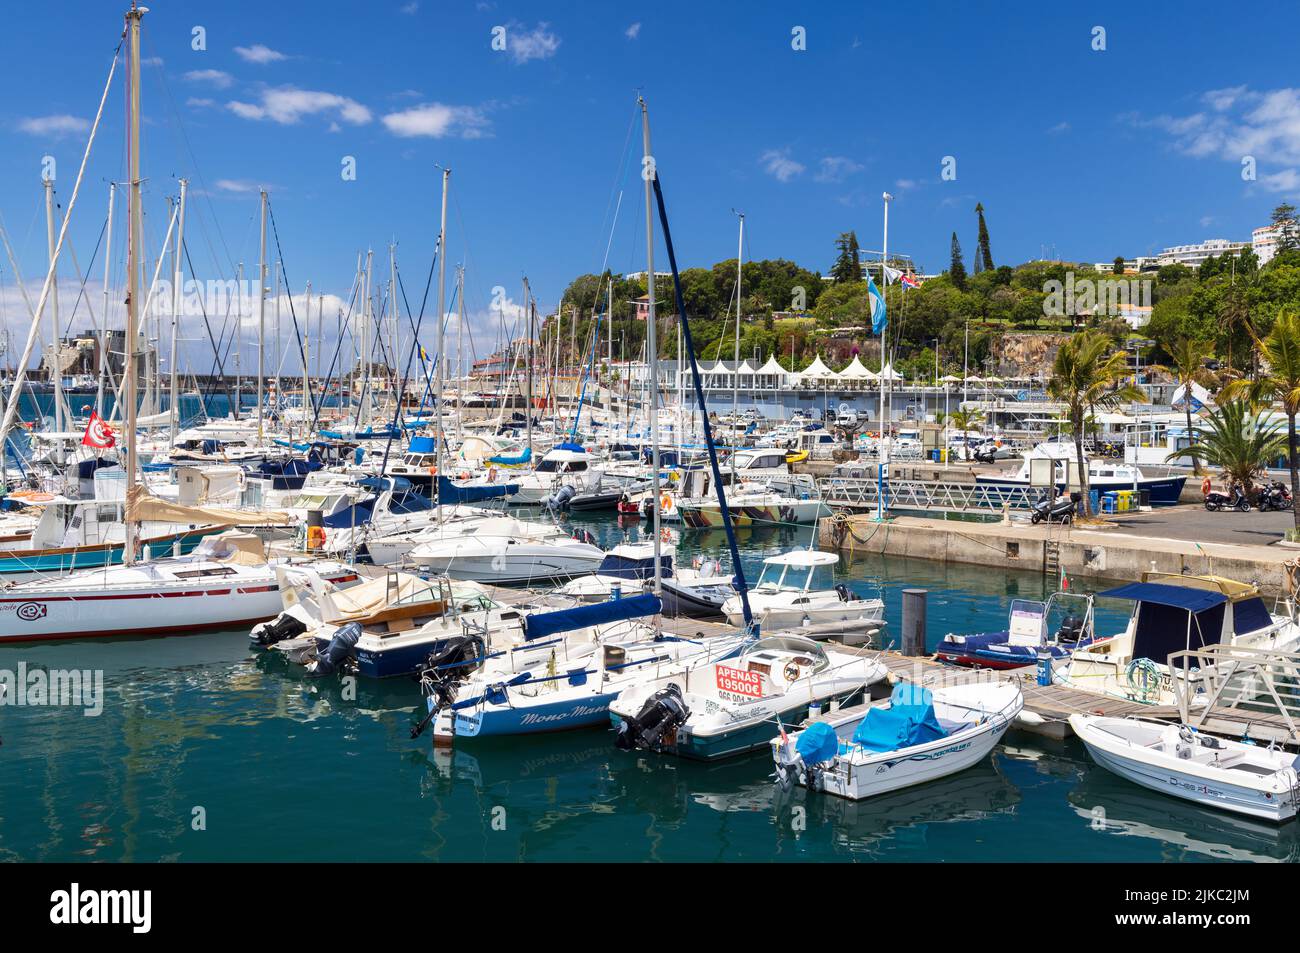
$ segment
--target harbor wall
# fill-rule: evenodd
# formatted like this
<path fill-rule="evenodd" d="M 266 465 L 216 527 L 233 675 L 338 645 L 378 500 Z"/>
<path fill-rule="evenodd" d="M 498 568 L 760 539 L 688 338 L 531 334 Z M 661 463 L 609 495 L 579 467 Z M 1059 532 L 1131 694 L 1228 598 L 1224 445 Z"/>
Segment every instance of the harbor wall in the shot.
<path fill-rule="evenodd" d="M 1060 570 L 1071 577 L 1127 581 L 1139 580 L 1143 572 L 1212 573 L 1256 584 L 1271 595 L 1283 593 L 1285 582 L 1284 561 L 1294 553 L 1272 547 L 1225 544 L 1202 544 L 1201 550 L 1191 541 L 1143 538 L 1098 531 L 1018 524 L 987 524 L 904 517 L 877 523 L 869 516 L 825 517 L 819 525 L 819 545 L 845 555 L 865 553 L 985 566 L 993 569 L 1038 572 L 1054 576 Z"/>

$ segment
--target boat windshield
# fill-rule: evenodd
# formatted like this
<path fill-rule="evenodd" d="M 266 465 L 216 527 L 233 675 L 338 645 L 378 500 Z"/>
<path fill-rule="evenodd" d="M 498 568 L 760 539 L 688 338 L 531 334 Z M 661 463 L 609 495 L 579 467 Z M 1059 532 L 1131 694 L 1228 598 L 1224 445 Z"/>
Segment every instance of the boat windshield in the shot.
<path fill-rule="evenodd" d="M 812 659 L 816 671 L 829 665 L 829 661 L 821 645 L 808 639 L 795 636 L 771 636 L 759 639 L 745 655 L 749 657 L 777 653 L 805 656 Z"/>

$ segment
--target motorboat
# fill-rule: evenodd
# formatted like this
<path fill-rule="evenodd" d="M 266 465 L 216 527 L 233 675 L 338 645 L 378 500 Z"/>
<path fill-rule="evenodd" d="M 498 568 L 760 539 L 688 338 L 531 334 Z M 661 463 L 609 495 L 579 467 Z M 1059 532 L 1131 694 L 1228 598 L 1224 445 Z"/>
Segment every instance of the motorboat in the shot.
<path fill-rule="evenodd" d="M 1206 696 L 1198 690 L 1201 674 L 1195 669 L 1169 668 L 1170 654 L 1218 645 L 1284 652 L 1300 650 L 1300 627 L 1292 616 L 1271 614 L 1258 587 L 1219 576 L 1146 572 L 1140 581 L 1097 593 L 1096 598 L 1123 599 L 1134 604 L 1125 630 L 1110 637 L 1095 633 L 1089 643 L 1076 648 L 1065 665 L 1055 669 L 1052 679 L 1080 689 L 1147 704 L 1177 705 L 1174 680 L 1185 681 L 1182 686 L 1203 704 Z M 1228 689 L 1233 701 L 1248 701 L 1260 690 L 1248 674 Z"/>
<path fill-rule="evenodd" d="M 756 750 L 768 744 L 776 721 L 795 725 L 806 718 L 812 704 L 847 703 L 864 696 L 869 687 L 887 678 L 887 668 L 874 657 L 827 649 L 818 643 L 800 636 L 773 636 L 752 640 L 736 658 L 696 667 L 684 673 L 646 674 L 610 704 L 610 717 L 618 732 L 616 742 L 620 748 L 660 751 L 698 760 L 711 760 Z"/>
<path fill-rule="evenodd" d="M 256 535 L 231 530 L 204 538 L 191 554 L 136 562 L 129 566 L 112 566 L 14 585 L 0 592 L 0 642 L 92 638 L 108 636 L 171 635 L 247 626 L 275 616 L 282 606 L 277 572 L 302 560 L 283 557 L 268 559 Z M 316 563 L 319 575 L 334 586 L 345 587 L 359 580 L 355 571 L 341 563 Z"/>
<path fill-rule="evenodd" d="M 785 525 L 812 524 L 832 514 L 830 507 L 821 500 L 810 478 L 805 477 L 803 482 L 791 478 L 769 481 L 765 484 L 745 483 L 728 494 L 727 507 L 734 526 L 740 527 L 761 524 Z M 723 526 L 722 510 L 716 499 L 711 497 L 690 499 L 679 497 L 676 501 L 677 516 L 686 528 L 716 529 Z"/>
<path fill-rule="evenodd" d="M 1071 727 L 1097 764 L 1143 787 L 1206 806 L 1276 822 L 1291 820 L 1300 808 L 1300 783 L 1294 755 L 1276 747 L 1264 747 L 1207 735 L 1190 726 L 1141 719 L 1108 717 L 1078 713 L 1069 717 Z"/>
<path fill-rule="evenodd" d="M 1037 664 L 1044 654 L 1056 664 L 1065 661 L 1075 649 L 1091 641 L 1093 612 L 1091 597 L 1062 592 L 1053 594 L 1045 601 L 1013 599 L 1009 608 L 1007 629 L 998 631 L 973 634 L 948 633 L 934 650 L 938 660 L 962 666 L 995 669 L 1011 669 Z M 1060 616 L 1059 602 L 1081 601 L 1082 606 L 1065 609 L 1057 630 L 1049 638 L 1048 629 L 1055 608 Z"/>
<path fill-rule="evenodd" d="M 685 616 L 700 618 L 722 618 L 724 602 L 737 594 L 730 574 L 725 574 L 720 560 L 698 557 L 693 567 L 688 569 L 678 569 L 672 576 L 661 580 L 661 594 L 664 615 L 671 617 Z"/>
<path fill-rule="evenodd" d="M 413 547 L 407 555 L 408 561 L 424 570 L 456 579 L 471 579 L 490 584 L 504 585 L 566 578 L 592 572 L 604 561 L 605 553 L 599 546 L 573 538 L 554 526 L 502 515 L 479 522 L 472 533 L 429 540 Z"/>
<path fill-rule="evenodd" d="M 603 602 L 626 593 L 632 594 L 642 589 L 647 581 L 654 578 L 655 548 L 653 543 L 642 542 L 621 544 L 609 549 L 601 563 L 592 574 L 576 577 L 562 584 L 555 590 L 557 594 L 572 597 L 585 602 Z M 672 554 L 665 554 L 660 557 L 660 578 L 665 581 L 673 576 Z"/>
<path fill-rule="evenodd" d="M 853 593 L 842 583 L 831 589 L 813 589 L 813 581 L 817 569 L 838 564 L 838 554 L 800 549 L 766 558 L 760 580 L 748 593 L 753 619 L 767 629 L 827 623 L 845 623 L 844 628 L 878 627 L 884 620 L 884 602 L 880 599 L 864 599 Z M 742 603 L 738 595 L 724 601 L 723 613 L 732 625 L 741 625 L 744 618 Z M 792 573 L 803 578 L 788 582 Z"/>
<path fill-rule="evenodd" d="M 1171 474 L 1163 477 L 1148 477 L 1135 465 L 1108 460 L 1091 460 L 1085 456 L 1089 488 L 1103 494 L 1109 491 L 1133 490 L 1146 492 L 1151 506 L 1169 506 L 1178 504 L 1187 476 Z M 1025 453 L 1020 467 L 1015 471 L 998 474 L 976 474 L 977 483 L 984 486 L 1012 488 L 1030 488 L 1032 461 L 1036 459 L 1050 459 L 1057 490 L 1061 494 L 1078 484 L 1077 450 L 1073 443 L 1062 441 L 1043 442 Z"/>
<path fill-rule="evenodd" d="M 929 687 L 905 681 L 897 682 L 887 703 L 824 716 L 797 732 L 787 734 L 784 729 L 770 742 L 779 780 L 786 788 L 794 784 L 857 801 L 942 778 L 973 766 L 988 756 L 1024 707 L 1020 685 L 1010 676 Z"/>

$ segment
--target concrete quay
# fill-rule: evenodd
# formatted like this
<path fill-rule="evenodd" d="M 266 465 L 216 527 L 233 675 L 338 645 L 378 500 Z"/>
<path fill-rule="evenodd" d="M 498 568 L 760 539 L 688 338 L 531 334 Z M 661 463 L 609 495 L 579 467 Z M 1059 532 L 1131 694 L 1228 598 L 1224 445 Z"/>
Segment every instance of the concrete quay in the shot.
<path fill-rule="evenodd" d="M 841 513 L 823 519 L 819 526 L 819 545 L 846 553 L 866 553 L 978 565 L 1007 570 L 1033 571 L 1055 576 L 1060 571 L 1072 577 L 1127 581 L 1138 580 L 1144 571 L 1211 573 L 1258 584 L 1265 592 L 1278 595 L 1286 591 L 1286 561 L 1300 556 L 1300 550 L 1269 544 L 1197 540 L 1193 510 L 1189 507 L 1186 531 L 1157 536 L 1141 535 L 1140 526 L 1125 526 L 1123 521 L 1074 526 L 951 520 L 901 516 L 877 523 L 871 516 Z"/>

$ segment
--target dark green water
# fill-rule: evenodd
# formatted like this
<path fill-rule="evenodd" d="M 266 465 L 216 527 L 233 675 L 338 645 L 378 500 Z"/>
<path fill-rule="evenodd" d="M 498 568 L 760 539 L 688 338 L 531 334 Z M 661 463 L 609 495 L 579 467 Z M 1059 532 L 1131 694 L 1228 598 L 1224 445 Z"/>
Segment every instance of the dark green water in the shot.
<path fill-rule="evenodd" d="M 0 669 L 34 666 L 104 669 L 106 704 L 100 717 L 86 717 L 76 708 L 0 707 L 0 860 L 394 860 L 947 861 L 1289 859 L 1298 853 L 1295 824 L 1279 829 L 1197 809 L 1139 789 L 1093 766 L 1078 743 L 1060 744 L 1012 731 L 990 761 L 943 781 L 861 804 L 794 792 L 787 803 L 777 801 L 764 754 L 709 766 L 615 750 L 604 730 L 469 745 L 445 754 L 407 736 L 418 691 L 413 683 L 362 684 L 356 701 L 343 699 L 337 682 L 308 683 L 249 655 L 244 632 L 179 638 L 0 647 Z M 860 593 L 885 592 L 888 623 L 898 626 L 901 588 L 928 588 L 931 643 L 947 632 L 1001 628 L 1011 597 L 1045 595 L 1042 577 L 902 560 L 860 560 L 840 574 Z M 808 541 L 808 532 L 741 532 L 748 570 L 755 570 L 762 556 Z M 576 520 L 612 544 L 623 533 L 611 519 Z M 703 543 L 712 553 L 722 540 L 687 534 L 681 550 L 686 560 Z M 1101 614 L 1103 628 L 1121 621 L 1112 609 Z"/>

